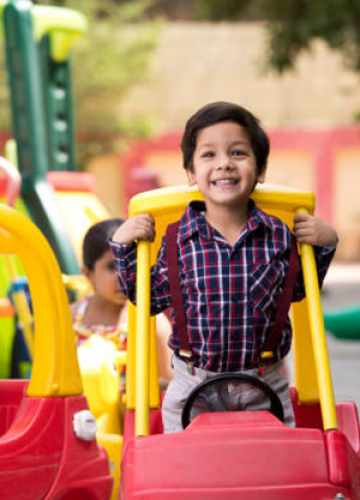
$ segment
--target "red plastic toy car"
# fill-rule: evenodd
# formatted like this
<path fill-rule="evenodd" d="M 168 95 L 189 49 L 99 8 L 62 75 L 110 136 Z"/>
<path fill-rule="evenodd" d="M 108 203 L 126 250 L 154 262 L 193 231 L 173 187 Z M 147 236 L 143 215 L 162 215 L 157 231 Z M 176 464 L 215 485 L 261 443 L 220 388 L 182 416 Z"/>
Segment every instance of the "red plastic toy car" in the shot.
<path fill-rule="evenodd" d="M 30 381 L 18 380 L 0 380 L 0 500 L 109 500 L 113 481 L 109 473 L 109 464 L 105 451 L 97 445 L 95 437 L 96 427 L 94 418 L 88 409 L 87 401 L 83 395 L 68 301 L 58 265 L 48 243 L 33 223 L 23 215 L 8 207 L 0 205 L 0 252 L 6 254 L 18 254 L 28 277 L 34 310 L 35 336 L 33 367 Z"/>
<path fill-rule="evenodd" d="M 335 403 L 333 394 L 316 270 L 312 248 L 302 244 L 300 251 L 307 296 L 302 302 L 293 305 L 295 385 L 292 389 L 292 398 L 296 422 L 296 428 L 288 428 L 281 421 L 281 412 L 275 399 L 270 393 L 271 407 L 269 411 L 217 412 L 208 411 L 195 417 L 182 433 L 163 435 L 154 360 L 153 335 L 149 326 L 149 307 L 151 250 L 148 243 L 140 242 L 138 246 L 138 271 L 136 324 L 131 316 L 128 343 L 127 388 L 127 412 L 125 420 L 120 495 L 121 500 L 269 500 L 360 500 L 360 443 L 359 420 L 356 406 L 352 403 Z M 130 214 L 149 213 L 156 219 L 157 238 L 152 250 L 153 260 L 167 224 L 178 219 L 189 201 L 200 198 L 200 193 L 188 188 L 166 188 L 138 195 L 131 201 Z M 261 208 L 282 218 L 290 226 L 297 210 L 314 211 L 314 196 L 310 193 L 270 186 L 252 193 Z M 184 425 L 190 414 L 194 393 L 188 399 Z M 195 390 L 204 392 L 204 386 Z"/>

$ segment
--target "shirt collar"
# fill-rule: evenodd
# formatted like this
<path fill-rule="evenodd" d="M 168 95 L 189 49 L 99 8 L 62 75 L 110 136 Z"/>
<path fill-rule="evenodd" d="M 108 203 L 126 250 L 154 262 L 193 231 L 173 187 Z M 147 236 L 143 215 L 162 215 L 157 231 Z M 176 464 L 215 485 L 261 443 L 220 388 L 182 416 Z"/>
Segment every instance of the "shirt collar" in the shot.
<path fill-rule="evenodd" d="M 254 201 L 250 198 L 248 207 L 249 215 L 247 225 L 247 229 L 250 231 L 254 231 L 259 225 L 263 225 L 269 229 L 273 228 L 269 219 L 268 215 L 258 208 Z"/>
<path fill-rule="evenodd" d="M 191 201 L 188 206 L 180 221 L 180 241 L 183 242 L 198 232 L 199 234 L 207 239 L 211 237 L 211 232 L 209 224 L 206 221 L 204 216 L 206 209 L 205 201 Z M 246 229 L 247 233 L 256 230 L 259 225 L 263 225 L 271 230 L 271 224 L 266 214 L 256 206 L 255 202 L 251 198 L 249 201 L 249 215 Z"/>
<path fill-rule="evenodd" d="M 206 221 L 204 216 L 206 209 L 205 203 L 202 201 L 191 201 L 181 219 L 179 233 L 180 231 L 180 241 L 183 242 L 192 237 L 195 233 L 199 233 L 205 237 L 209 238 L 210 234 L 210 230 L 209 226 Z"/>

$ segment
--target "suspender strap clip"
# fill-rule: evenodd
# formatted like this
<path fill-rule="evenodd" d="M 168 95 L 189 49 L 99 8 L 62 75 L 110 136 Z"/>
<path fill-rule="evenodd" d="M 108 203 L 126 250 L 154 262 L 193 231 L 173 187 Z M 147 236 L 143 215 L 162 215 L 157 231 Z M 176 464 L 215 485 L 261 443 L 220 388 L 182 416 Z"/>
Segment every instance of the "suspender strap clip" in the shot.
<path fill-rule="evenodd" d="M 263 351 L 261 354 L 261 360 L 265 363 L 272 360 L 274 353 L 271 351 Z"/>
<path fill-rule="evenodd" d="M 180 349 L 179 353 L 180 357 L 188 359 L 191 359 L 192 357 L 192 352 L 188 350 Z"/>
<path fill-rule="evenodd" d="M 186 363 L 187 367 L 187 369 L 190 375 L 194 375 L 195 373 L 194 365 L 192 359 L 192 352 L 188 350 L 180 349 L 179 354 L 179 355 L 184 362 Z"/>
<path fill-rule="evenodd" d="M 271 351 L 263 351 L 260 356 L 258 363 L 258 374 L 261 379 L 264 375 L 265 370 L 265 366 L 271 362 L 275 354 Z"/>

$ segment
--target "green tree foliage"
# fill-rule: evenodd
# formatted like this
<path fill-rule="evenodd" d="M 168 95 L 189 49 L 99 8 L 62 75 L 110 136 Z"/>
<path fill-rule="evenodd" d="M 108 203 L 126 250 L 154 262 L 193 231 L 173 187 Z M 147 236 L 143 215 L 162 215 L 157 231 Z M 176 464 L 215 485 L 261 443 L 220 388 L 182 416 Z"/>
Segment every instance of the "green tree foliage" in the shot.
<path fill-rule="evenodd" d="M 327 43 L 330 48 L 341 52 L 347 65 L 355 71 L 360 71 L 360 2 L 356 0 L 273 0 L 269 3 L 264 0 L 261 5 L 262 12 L 269 21 L 269 44 L 268 59 L 270 66 L 281 73 L 294 67 L 297 57 L 302 51 L 311 49 L 312 42 L 316 39 L 321 39 Z"/>
<path fill-rule="evenodd" d="M 172 21 L 212 21 L 210 22 L 227 21 L 248 20 L 257 18 L 258 12 L 257 5 L 260 0 L 194 0 L 190 1 L 178 0 L 156 0 L 151 10 L 152 13 L 160 13 L 168 19 Z"/>
<path fill-rule="evenodd" d="M 194 13 L 194 17 L 199 20 L 218 21 L 232 21 L 238 19 L 240 15 L 248 11 L 249 7 L 253 0 L 195 0 L 193 4 Z"/>
<path fill-rule="evenodd" d="M 0 28 L 0 111 L 1 109 L 0 116 L 1 116 L 0 123 L 0 132 L 4 133 L 9 131 L 11 127 L 9 95 L 8 85 L 7 84 L 8 78 L 5 66 L 5 52 L 2 48 L 3 44 L 3 37 Z"/>
<path fill-rule="evenodd" d="M 148 79 L 151 56 L 157 46 L 161 23 L 147 16 L 147 12 L 153 0 L 131 0 L 125 1 L 101 0 L 38 0 L 35 4 L 59 6 L 73 9 L 83 13 L 88 21 L 88 32 L 75 43 L 72 50 L 72 62 L 74 89 L 75 117 L 76 128 L 79 132 L 80 141 L 78 151 L 80 164 L 84 164 L 88 158 L 113 149 L 119 144 L 118 137 L 132 138 L 147 136 L 151 129 L 151 119 L 147 116 L 126 117 L 121 112 L 121 103 L 133 85 Z M 7 99 L 6 80 L 2 58 L 0 65 L 0 105 L 3 105 L 2 98 Z M 9 127 L 9 121 L 2 112 L 1 129 Z M 7 102 L 7 110 L 11 106 Z"/>
<path fill-rule="evenodd" d="M 343 55 L 346 65 L 356 72 L 360 72 L 360 0 L 195 0 L 191 5 L 193 19 L 220 21 L 236 21 L 252 19 L 267 21 L 268 40 L 267 60 L 269 67 L 281 73 L 294 68 L 297 57 L 301 52 L 311 50 L 312 42 L 317 39 L 321 39 L 332 49 L 340 52 Z M 176 4 L 176 0 L 171 0 L 170 3 Z"/>

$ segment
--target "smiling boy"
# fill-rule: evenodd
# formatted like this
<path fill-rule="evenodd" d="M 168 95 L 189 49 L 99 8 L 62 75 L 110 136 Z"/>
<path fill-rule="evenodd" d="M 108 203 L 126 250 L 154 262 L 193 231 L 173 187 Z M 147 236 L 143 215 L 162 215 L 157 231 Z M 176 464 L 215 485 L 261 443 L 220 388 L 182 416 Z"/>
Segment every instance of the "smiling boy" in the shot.
<path fill-rule="evenodd" d="M 177 320 L 179 307 L 170 290 L 168 241 L 165 237 L 156 262 L 151 271 L 151 311 L 156 314 L 170 306 L 176 311 L 173 317 L 173 332 L 168 345 L 174 350 L 174 377 L 167 390 L 162 411 L 165 432 L 180 432 L 182 410 L 187 397 L 197 384 L 217 374 L 226 372 L 258 375 L 261 362 L 261 355 L 274 324 L 275 315 L 289 268 L 291 237 L 290 229 L 280 220 L 261 211 L 249 197 L 257 184 L 264 182 L 269 151 L 269 139 L 255 116 L 239 105 L 219 101 L 203 107 L 188 120 L 181 143 L 184 165 L 190 185 L 197 184 L 205 202 L 191 202 L 180 220 L 176 238 L 176 244 L 180 284 L 185 318 L 181 333 Z M 117 273 L 124 292 L 133 303 L 136 298 L 136 240 L 153 240 L 155 236 L 154 222 L 150 215 L 142 214 L 129 219 L 114 233 L 112 247 Z M 293 232 L 298 242 L 314 245 L 320 286 L 336 250 L 337 234 L 333 228 L 320 219 L 304 214 L 295 216 Z M 289 318 L 284 323 L 273 347 L 273 357 L 260 375 L 275 390 L 283 405 L 285 423 L 290 426 L 295 425 L 287 382 L 280 373 L 281 361 L 289 351 L 291 344 L 291 327 Z M 300 300 L 305 296 L 301 272 L 296 280 L 292 301 Z M 184 355 L 181 338 L 184 334 L 186 338 L 188 352 Z"/>

